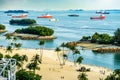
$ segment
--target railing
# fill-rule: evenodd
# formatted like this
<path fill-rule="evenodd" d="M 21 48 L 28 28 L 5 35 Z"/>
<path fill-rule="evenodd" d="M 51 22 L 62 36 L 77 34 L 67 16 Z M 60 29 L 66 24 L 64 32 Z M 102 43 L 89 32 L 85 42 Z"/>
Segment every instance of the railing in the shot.
<path fill-rule="evenodd" d="M 16 60 L 15 59 L 3 59 L 3 60 L 0 60 L 0 80 L 2 79 L 2 80 L 16 80 Z M 3 78 L 4 78 L 4 79 Z"/>

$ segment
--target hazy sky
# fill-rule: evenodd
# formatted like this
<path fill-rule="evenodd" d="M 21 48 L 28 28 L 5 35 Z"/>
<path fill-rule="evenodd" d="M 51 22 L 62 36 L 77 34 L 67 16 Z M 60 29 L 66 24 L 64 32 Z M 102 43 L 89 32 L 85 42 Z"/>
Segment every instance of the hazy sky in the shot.
<path fill-rule="evenodd" d="M 84 10 L 89 9 L 96 9 L 94 10 L 99 9 L 120 9 L 120 0 L 0 0 L 0 10 L 16 9 L 20 9 L 31 10 L 46 10 L 44 9 L 57 10 L 72 9 L 86 9 Z"/>

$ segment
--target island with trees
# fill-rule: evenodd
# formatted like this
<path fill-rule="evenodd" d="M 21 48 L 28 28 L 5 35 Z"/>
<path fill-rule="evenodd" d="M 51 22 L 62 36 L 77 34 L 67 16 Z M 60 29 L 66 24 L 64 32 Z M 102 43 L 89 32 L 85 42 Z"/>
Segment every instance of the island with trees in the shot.
<path fill-rule="evenodd" d="M 7 11 L 3 12 L 5 13 L 28 13 L 28 11 L 20 10 L 9 10 Z"/>
<path fill-rule="evenodd" d="M 118 28 L 114 33 L 113 37 L 112 35 L 111 37 L 110 35 L 106 33 L 100 34 L 96 32 L 91 36 L 83 36 L 82 39 L 76 42 L 77 44 L 77 45 L 91 49 L 96 52 L 120 52 L 120 28 Z"/>
<path fill-rule="evenodd" d="M 15 36 L 17 36 L 21 38 L 21 39 L 32 40 L 30 39 L 37 40 L 38 39 L 39 40 L 40 39 L 45 40 L 49 40 L 54 39 L 57 37 L 53 36 L 54 32 L 54 30 L 43 26 L 36 26 L 32 27 L 31 25 L 31 27 L 14 30 L 16 31 L 12 34 Z"/>
<path fill-rule="evenodd" d="M 14 25 L 21 25 L 23 26 L 26 25 L 24 26 L 36 24 L 36 21 L 33 19 L 11 19 L 9 22 L 9 24 Z"/>
<path fill-rule="evenodd" d="M 0 33 L 3 33 L 7 31 L 5 30 L 6 28 L 4 25 L 0 24 Z"/>

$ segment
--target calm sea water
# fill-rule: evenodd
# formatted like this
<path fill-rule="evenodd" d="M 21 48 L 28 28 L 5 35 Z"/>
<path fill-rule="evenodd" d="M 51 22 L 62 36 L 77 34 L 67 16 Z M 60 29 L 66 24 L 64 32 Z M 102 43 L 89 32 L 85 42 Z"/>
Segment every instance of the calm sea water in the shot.
<path fill-rule="evenodd" d="M 63 42 L 73 41 L 77 41 L 81 39 L 81 37 L 85 35 L 85 36 L 89 36 L 95 33 L 96 32 L 103 33 L 107 33 L 111 35 L 114 35 L 115 30 L 118 28 L 120 28 L 120 11 L 110 11 L 110 14 L 106 15 L 106 19 L 104 20 L 90 20 L 90 17 L 93 16 L 99 16 L 99 14 L 95 14 L 95 11 L 29 11 L 28 16 L 28 18 L 35 19 L 39 25 L 41 25 L 54 29 L 55 33 L 53 34 L 58 38 L 54 40 L 49 40 L 45 42 L 45 48 L 52 48 L 52 49 L 57 47 Z M 102 54 L 98 53 L 94 53 L 90 50 L 82 50 L 84 51 L 80 51 L 83 58 L 84 58 L 83 63 L 88 64 L 99 66 L 108 67 L 106 68 L 115 69 L 120 68 L 120 54 L 110 53 Z M 10 17 L 12 16 L 6 16 L 8 15 L 3 12 L 5 11 L 0 11 L 0 23 L 6 25 L 6 28 L 8 32 L 12 32 L 17 29 L 20 28 L 25 28 L 29 26 L 17 26 L 9 25 L 9 20 L 13 19 Z M 18 42 L 23 43 L 22 48 L 39 48 L 39 44 L 38 46 L 39 41 L 37 40 L 18 40 Z M 49 19 L 39 19 L 36 17 L 47 13 L 52 14 L 54 18 L 59 19 L 59 21 L 57 22 L 50 22 Z M 9 42 L 5 40 L 4 33 L 2 34 L 0 34 L 0 45 L 2 45 L 7 46 Z M 71 17 L 67 16 L 70 14 L 77 14 L 80 16 L 78 17 Z M 14 15 L 20 15 L 18 14 L 11 14 Z"/>

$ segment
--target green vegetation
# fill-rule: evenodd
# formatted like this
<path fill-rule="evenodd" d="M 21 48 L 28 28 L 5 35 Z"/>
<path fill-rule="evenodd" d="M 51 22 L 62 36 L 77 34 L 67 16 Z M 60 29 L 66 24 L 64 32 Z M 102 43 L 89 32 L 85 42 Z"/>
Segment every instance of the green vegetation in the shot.
<path fill-rule="evenodd" d="M 5 26 L 1 24 L 0 25 L 0 30 L 5 30 Z"/>
<path fill-rule="evenodd" d="M 120 28 L 118 28 L 114 33 L 114 38 L 116 43 L 119 44 L 120 44 Z"/>
<path fill-rule="evenodd" d="M 106 77 L 104 80 L 120 80 L 120 69 L 116 69 L 115 71 L 114 69 L 114 72 Z M 102 77 L 100 80 L 102 79 L 103 80 Z"/>
<path fill-rule="evenodd" d="M 3 58 L 3 54 L 1 52 L 0 55 L 0 60 Z"/>
<path fill-rule="evenodd" d="M 31 63 L 28 64 L 27 67 L 29 70 L 33 70 L 33 74 L 34 72 L 34 75 L 36 70 L 40 70 L 40 67 L 38 66 L 41 62 L 40 56 L 37 54 L 34 56 L 33 57 L 31 60 Z"/>
<path fill-rule="evenodd" d="M 41 76 L 37 74 L 32 73 L 34 72 L 27 71 L 24 69 L 17 71 L 16 76 L 16 80 L 41 80 Z"/>
<path fill-rule="evenodd" d="M 36 21 L 33 19 L 20 19 L 22 20 L 16 19 L 17 20 L 12 19 L 8 22 L 12 25 L 29 25 L 36 24 Z"/>
<path fill-rule="evenodd" d="M 12 57 L 8 54 L 7 54 L 3 57 L 8 59 Z"/>
<path fill-rule="evenodd" d="M 82 41 L 87 41 L 91 39 L 91 37 L 89 36 L 83 36 L 81 40 Z"/>
<path fill-rule="evenodd" d="M 59 61 L 60 66 L 62 66 L 62 63 L 60 59 L 60 54 L 58 53 L 62 50 L 58 47 L 54 50 L 57 52 L 57 56 Z"/>
<path fill-rule="evenodd" d="M 112 37 L 107 34 L 102 34 L 96 33 L 92 36 L 91 41 L 93 43 L 106 44 L 110 44 L 114 43 L 113 37 Z"/>
<path fill-rule="evenodd" d="M 9 44 L 6 48 L 6 52 L 11 53 L 12 53 L 13 48 L 21 49 L 19 48 L 23 45 L 20 43 L 15 42 L 17 41 L 17 37 L 15 36 L 12 37 L 10 34 L 6 34 L 6 36 L 5 34 L 6 40 L 10 40 L 11 44 L 10 42 Z"/>
<path fill-rule="evenodd" d="M 28 65 L 32 63 L 33 64 L 26 68 L 33 70 L 34 71 L 28 71 L 25 69 L 23 69 L 24 61 L 28 62 L 26 61 L 28 61 L 28 57 L 26 55 L 22 55 L 16 54 L 12 56 L 11 56 L 8 54 L 4 56 L 4 58 L 9 58 L 7 59 L 12 58 L 16 59 L 16 63 L 18 70 L 17 68 L 16 76 L 16 80 L 41 80 L 42 76 L 41 76 L 37 74 L 35 74 L 35 70 L 38 69 L 39 71 L 40 67 L 38 67 L 39 63 L 41 63 L 41 61 L 39 57 L 39 55 L 35 54 L 37 55 L 33 56 L 32 60 L 31 58 L 31 63 L 28 64 Z M 1 52 L 0 55 L 0 61 L 3 57 L 3 54 Z"/>
<path fill-rule="evenodd" d="M 78 75 L 78 80 L 88 80 L 86 73 L 82 73 Z"/>
<path fill-rule="evenodd" d="M 20 29 L 15 30 L 16 33 L 20 33 L 33 34 L 43 36 L 49 36 L 53 35 L 54 31 L 54 30 L 51 29 L 43 26 L 38 26 L 34 27 L 31 27 Z"/>
<path fill-rule="evenodd" d="M 28 57 L 25 55 L 20 56 L 19 54 L 15 54 L 12 58 L 16 59 L 16 64 L 18 69 L 22 68 L 23 65 L 22 65 L 25 60 L 27 62 L 28 61 Z"/>
<path fill-rule="evenodd" d="M 74 61 L 74 64 L 76 66 L 76 63 L 78 63 L 80 65 L 82 63 L 82 60 L 83 60 L 82 56 L 80 56 L 80 52 L 79 49 L 77 49 L 77 46 L 76 43 L 73 43 L 74 42 L 62 43 L 60 46 L 60 47 L 56 47 L 55 51 L 57 52 L 57 57 L 58 57 L 59 63 L 60 64 L 61 68 L 65 65 L 65 63 L 68 60 L 69 57 L 71 58 L 71 56 L 68 55 L 72 54 L 73 60 Z M 69 49 L 67 50 L 68 51 L 67 54 L 64 53 L 64 51 L 67 51 L 63 49 Z M 63 51 L 62 51 L 63 53 L 61 54 L 61 48 L 62 48 Z M 62 58 L 60 58 L 62 56 Z M 60 47 L 62 47 L 60 48 Z"/>
<path fill-rule="evenodd" d="M 40 47 L 40 57 L 42 63 L 43 51 L 43 47 L 45 43 L 42 39 L 39 43 Z"/>
<path fill-rule="evenodd" d="M 65 54 L 64 49 L 66 46 L 66 44 L 64 42 L 59 46 L 62 47 L 63 55 L 62 53 L 63 60 L 63 64 L 64 66 L 68 58 L 67 54 Z"/>
<path fill-rule="evenodd" d="M 115 35 L 111 36 L 107 34 L 100 34 L 96 32 L 97 33 L 95 33 L 91 36 L 83 36 L 81 40 L 79 41 L 90 41 L 92 43 L 107 44 L 113 44 L 120 45 L 120 28 L 118 28 L 114 33 L 114 34 Z"/>

